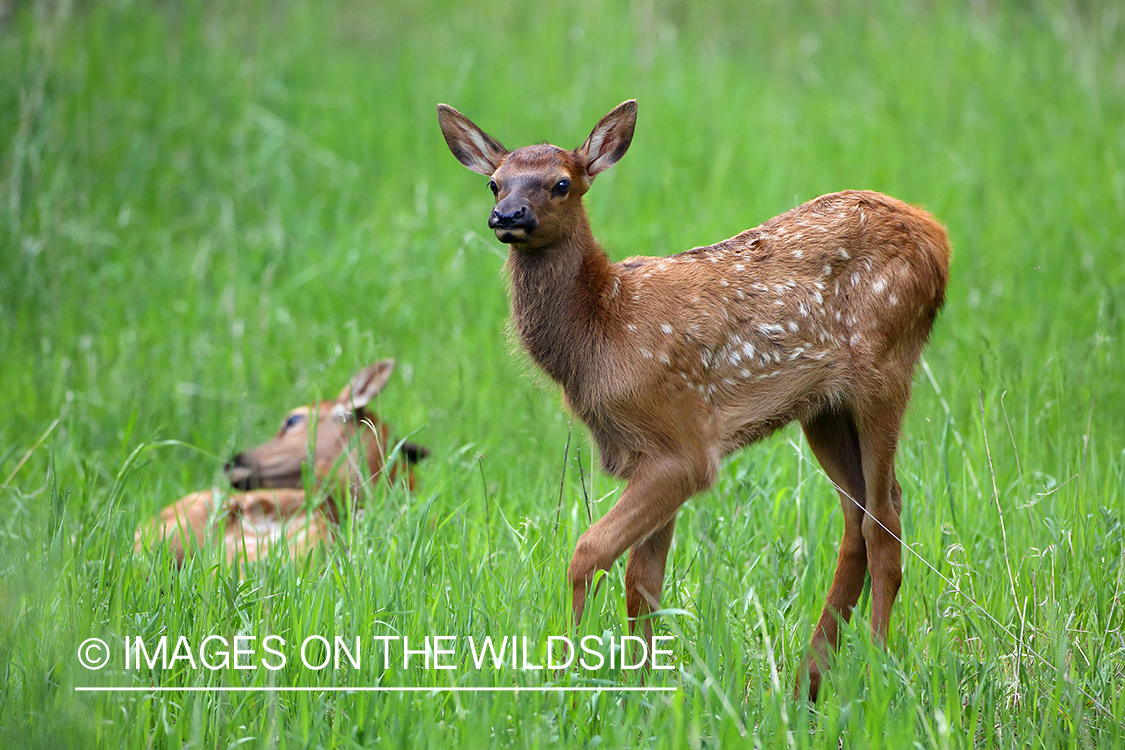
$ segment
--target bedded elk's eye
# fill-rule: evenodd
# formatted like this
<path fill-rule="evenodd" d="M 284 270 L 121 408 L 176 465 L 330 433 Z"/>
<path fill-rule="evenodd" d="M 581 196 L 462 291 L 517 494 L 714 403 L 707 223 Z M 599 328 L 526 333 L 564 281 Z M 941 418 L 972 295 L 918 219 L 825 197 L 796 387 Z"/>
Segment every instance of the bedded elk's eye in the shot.
<path fill-rule="evenodd" d="M 499 188 L 495 180 L 489 180 L 489 188 L 495 196 L 498 195 Z"/>
<path fill-rule="evenodd" d="M 571 183 L 569 179 L 563 178 L 556 183 L 552 190 L 553 195 L 560 197 L 564 196 L 568 193 Z"/>
<path fill-rule="evenodd" d="M 304 420 L 304 416 L 300 414 L 289 415 L 283 426 L 283 430 L 287 430 L 292 428 L 299 424 Z"/>

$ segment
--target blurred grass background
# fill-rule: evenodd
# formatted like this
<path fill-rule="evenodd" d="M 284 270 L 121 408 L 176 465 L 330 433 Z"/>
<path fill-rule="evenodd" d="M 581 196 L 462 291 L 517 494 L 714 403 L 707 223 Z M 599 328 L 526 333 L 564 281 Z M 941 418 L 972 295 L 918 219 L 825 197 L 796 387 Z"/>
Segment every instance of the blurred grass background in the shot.
<path fill-rule="evenodd" d="M 1125 268 L 1125 24 L 1118 2 L 576 2 L 532 8 L 516 2 L 201 2 L 0 3 L 0 671 L 0 739 L 14 746 L 547 746 L 725 747 L 747 742 L 767 746 L 1119 746 L 1124 740 L 1122 592 L 1125 581 L 1125 379 L 1121 364 Z M 566 567 L 576 536 L 611 504 L 617 485 L 591 471 L 591 442 L 505 337 L 504 253 L 484 226 L 491 194 L 449 155 L 436 124 L 435 103 L 452 103 L 510 148 L 542 140 L 575 147 L 609 108 L 631 96 L 640 100 L 639 128 L 627 158 L 599 179 L 586 204 L 609 255 L 666 254 L 723 239 L 825 191 L 873 188 L 926 207 L 948 225 L 955 251 L 948 302 L 920 371 L 899 458 L 907 542 L 936 572 L 909 553 L 888 655 L 872 648 L 860 614 L 820 707 L 791 702 L 790 688 L 831 576 L 842 522 L 832 493 L 794 428 L 727 461 L 716 489 L 684 507 L 668 573 L 662 630 L 678 635 L 675 696 L 75 694 L 75 684 L 266 684 L 269 674 L 88 673 L 75 663 L 76 645 L 89 635 L 328 634 L 565 634 L 567 625 Z M 381 488 L 331 567 L 270 562 L 242 580 L 210 558 L 175 576 L 158 559 L 131 560 L 131 529 L 175 497 L 220 481 L 223 457 L 272 433 L 286 408 L 335 393 L 360 365 L 387 355 L 399 365 L 378 409 L 390 423 L 432 449 L 417 496 Z M 620 565 L 615 568 L 583 628 L 624 632 Z M 392 684 L 440 685 L 447 675 L 393 674 Z M 370 685 L 371 675 L 330 674 L 324 684 Z M 278 684 L 307 684 L 308 674 L 281 671 Z M 492 684 L 469 670 L 457 684 Z"/>

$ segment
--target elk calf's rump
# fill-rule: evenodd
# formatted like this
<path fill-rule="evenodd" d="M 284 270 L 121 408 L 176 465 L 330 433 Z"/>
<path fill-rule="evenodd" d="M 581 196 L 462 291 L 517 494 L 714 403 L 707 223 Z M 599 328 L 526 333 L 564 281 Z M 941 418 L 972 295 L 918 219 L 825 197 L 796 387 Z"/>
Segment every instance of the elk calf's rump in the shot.
<path fill-rule="evenodd" d="M 543 143 L 509 151 L 452 107 L 438 104 L 439 126 L 452 153 L 467 168 L 489 177 L 496 200 L 487 224 L 508 246 L 513 328 L 533 360 L 561 386 L 568 407 L 590 427 L 605 471 L 628 482 L 619 502 L 579 539 L 569 570 L 574 620 L 580 620 L 593 577 L 630 549 L 625 579 L 628 614 L 632 622 L 657 608 L 677 509 L 691 496 L 711 486 L 722 457 L 798 420 L 816 457 L 839 492 L 845 524 L 836 573 L 812 639 L 807 667 L 809 696 L 815 700 L 829 651 L 837 645 L 839 621 L 848 621 L 869 571 L 872 582 L 872 625 L 876 638 L 885 641 L 892 607 L 901 581 L 900 524 L 901 490 L 894 473 L 894 455 L 914 368 L 944 298 L 950 249 L 944 228 L 925 212 L 877 192 L 849 191 L 822 196 L 723 242 L 665 257 L 638 257 L 612 264 L 592 235 L 582 199 L 596 176 L 623 157 L 633 136 L 638 106 L 630 99 L 604 116 L 581 146 L 571 151 Z M 651 623 L 645 619 L 645 635 L 651 641 Z"/>

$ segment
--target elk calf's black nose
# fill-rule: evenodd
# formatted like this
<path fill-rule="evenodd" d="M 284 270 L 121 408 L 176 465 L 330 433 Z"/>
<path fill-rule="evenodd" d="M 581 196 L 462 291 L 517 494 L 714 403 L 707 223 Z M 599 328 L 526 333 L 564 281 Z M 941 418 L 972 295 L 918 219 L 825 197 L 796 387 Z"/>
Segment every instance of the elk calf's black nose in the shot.
<path fill-rule="evenodd" d="M 532 229 L 537 225 L 537 220 L 526 204 L 514 207 L 500 203 L 492 211 L 489 218 L 489 227 L 493 229 L 513 229 L 517 228 Z"/>

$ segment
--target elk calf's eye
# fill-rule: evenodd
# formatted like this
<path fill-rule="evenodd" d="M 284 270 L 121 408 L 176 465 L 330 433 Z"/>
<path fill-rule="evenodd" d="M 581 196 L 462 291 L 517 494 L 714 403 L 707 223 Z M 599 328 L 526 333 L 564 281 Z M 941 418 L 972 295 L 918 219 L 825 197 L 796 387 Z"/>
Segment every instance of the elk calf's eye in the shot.
<path fill-rule="evenodd" d="M 558 181 L 553 188 L 553 193 L 558 196 L 563 196 L 567 194 L 571 185 L 570 180 L 565 178 Z"/>
<path fill-rule="evenodd" d="M 498 185 L 494 180 L 490 180 L 489 184 L 489 188 L 494 195 L 498 195 L 499 189 Z"/>
<path fill-rule="evenodd" d="M 284 425 L 284 429 L 289 429 L 295 426 L 301 422 L 304 416 L 297 414 L 288 417 Z"/>

